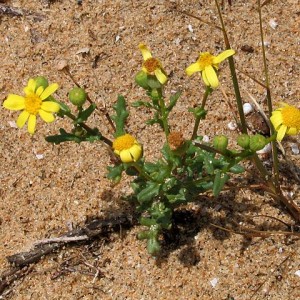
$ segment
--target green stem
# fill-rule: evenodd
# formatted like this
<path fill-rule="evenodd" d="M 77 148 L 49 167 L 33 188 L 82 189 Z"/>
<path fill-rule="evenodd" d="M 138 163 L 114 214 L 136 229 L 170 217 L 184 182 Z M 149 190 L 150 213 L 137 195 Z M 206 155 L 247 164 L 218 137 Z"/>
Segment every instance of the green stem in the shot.
<path fill-rule="evenodd" d="M 84 123 L 78 123 L 78 125 L 84 129 L 89 133 L 95 135 L 97 135 L 97 131 L 96 133 L 94 130 Z M 99 136 L 100 140 L 101 140 L 109 146 L 112 147 L 113 144 L 111 140 L 102 135 Z M 72 113 L 68 112 L 64 112 L 65 115 L 71 119 L 71 120 L 76 121 L 76 118 Z"/>
<path fill-rule="evenodd" d="M 194 140 L 197 136 L 197 134 L 200 122 L 203 117 L 202 115 L 198 115 L 197 117 L 196 115 L 194 127 L 192 135 L 191 140 Z M 211 87 L 207 86 L 205 92 L 203 96 L 201 107 L 200 109 L 204 110 L 205 105 L 208 97 L 211 92 Z"/>
<path fill-rule="evenodd" d="M 130 163 L 130 165 L 136 169 L 140 175 L 146 179 L 146 180 L 150 181 L 154 181 L 141 167 L 138 163 L 134 162 Z"/>
<path fill-rule="evenodd" d="M 247 134 L 247 127 L 245 119 L 244 111 L 243 110 L 243 105 L 239 87 L 237 76 L 236 74 L 234 60 L 232 56 L 228 57 L 228 58 L 231 74 L 233 84 L 236 98 L 240 121 L 240 126 L 241 132 Z M 221 12 L 220 7 L 217 0 L 215 0 L 216 5 L 217 7 L 218 13 L 220 20 L 225 43 L 226 49 L 231 49 L 230 43 L 228 37 Z"/>
<path fill-rule="evenodd" d="M 263 26 L 262 21 L 261 6 L 261 2 L 262 1 L 258 0 L 259 23 L 260 29 L 260 33 L 262 49 L 263 60 L 265 77 L 265 83 L 267 90 L 267 103 L 269 115 L 269 117 L 272 113 L 272 102 L 271 95 L 269 78 L 267 62 L 264 41 Z M 279 173 L 279 166 L 278 153 L 276 145 L 276 141 L 271 141 L 272 147 L 273 169 L 273 170 L 274 179 L 276 191 L 280 194 Z M 275 131 L 273 126 L 272 123 L 270 127 L 271 135 L 274 135 Z"/>
<path fill-rule="evenodd" d="M 166 108 L 164 99 L 162 95 L 162 91 L 159 91 L 160 93 L 159 101 L 160 113 L 163 124 L 163 127 L 166 137 L 167 138 L 169 134 L 169 127 L 167 117 L 168 119 L 168 112 Z"/>

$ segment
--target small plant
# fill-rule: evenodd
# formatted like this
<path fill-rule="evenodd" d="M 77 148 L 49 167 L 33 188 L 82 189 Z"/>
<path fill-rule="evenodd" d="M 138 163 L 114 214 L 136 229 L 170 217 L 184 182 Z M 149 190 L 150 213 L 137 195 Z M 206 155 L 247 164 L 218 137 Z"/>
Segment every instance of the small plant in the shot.
<path fill-rule="evenodd" d="M 138 238 L 147 240 L 148 253 L 155 255 L 160 251 L 162 233 L 170 229 L 174 225 L 173 216 L 174 210 L 183 205 L 196 200 L 200 194 L 209 191 L 217 198 L 232 174 L 239 174 L 245 172 L 241 162 L 251 160 L 257 167 L 261 176 L 262 187 L 275 199 L 285 204 L 295 219 L 300 220 L 299 209 L 282 195 L 278 178 L 278 159 L 276 155 L 276 140 L 281 141 L 286 134 L 291 135 L 298 134 L 300 130 L 300 109 L 283 103 L 282 107 L 273 111 L 269 101 L 271 128 L 271 137 L 266 137 L 260 134 L 248 135 L 233 58 L 235 52 L 230 46 L 217 1 L 216 0 L 227 50 L 215 56 L 208 52 L 200 53 L 198 60 L 185 69 L 188 76 L 200 71 L 204 84 L 202 102 L 197 106 L 189 109 L 194 122 L 194 128 L 190 137 L 186 137 L 184 132 L 173 131 L 169 124 L 169 116 L 181 95 L 179 91 L 166 97 L 164 89 L 169 79 L 160 60 L 154 57 L 146 45 L 142 43 L 139 46 L 143 59 L 141 70 L 135 75 L 135 83 L 146 92 L 147 100 L 136 101 L 133 106 L 138 107 L 146 107 L 152 111 L 152 115 L 147 121 L 148 126 L 158 124 L 164 133 L 165 140 L 161 150 L 161 157 L 155 161 L 149 161 L 143 154 L 143 147 L 126 126 L 126 121 L 129 115 L 124 97 L 119 95 L 113 108 L 115 112 L 112 116 L 107 115 L 114 132 L 114 139 L 112 140 L 102 134 L 98 128 L 91 128 L 86 123 L 97 107 L 89 98 L 84 89 L 76 87 L 69 92 L 70 105 L 55 99 L 53 94 L 58 88 L 58 84 L 49 84 L 46 78 L 40 76 L 29 80 L 28 84 L 24 89 L 25 96 L 9 94 L 2 107 L 12 110 L 22 110 L 16 122 L 21 129 L 28 121 L 28 132 L 34 135 L 37 114 L 46 122 L 53 122 L 55 112 L 58 117 L 68 117 L 74 126 L 69 132 L 61 127 L 58 134 L 46 137 L 47 142 L 58 144 L 65 142 L 92 142 L 101 141 L 107 144 L 116 155 L 115 165 L 108 166 L 108 176 L 115 184 L 121 180 L 124 173 L 133 177 L 131 184 L 133 192 L 126 200 L 133 202 L 140 217 L 140 224 L 146 228 L 138 234 Z M 219 64 L 228 59 L 240 118 L 239 126 L 241 133 L 237 138 L 235 150 L 228 148 L 228 136 L 215 136 L 212 143 L 204 142 L 202 134 L 198 134 L 200 121 L 204 121 L 208 112 L 206 106 L 207 99 L 213 95 L 215 89 L 219 87 L 218 72 Z M 269 143 L 273 144 L 274 172 L 272 176 L 265 168 L 256 153 Z"/>

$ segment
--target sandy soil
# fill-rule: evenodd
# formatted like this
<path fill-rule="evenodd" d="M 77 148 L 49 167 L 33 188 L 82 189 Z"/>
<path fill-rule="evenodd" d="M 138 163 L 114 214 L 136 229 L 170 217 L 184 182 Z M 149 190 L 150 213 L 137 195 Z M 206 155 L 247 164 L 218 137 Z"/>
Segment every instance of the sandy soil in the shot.
<path fill-rule="evenodd" d="M 283 208 L 266 195 L 243 189 L 224 193 L 216 199 L 206 196 L 189 208 L 195 216 L 191 223 L 183 224 L 182 232 L 175 243 L 166 243 L 160 258 L 149 257 L 144 242 L 136 239 L 138 227 L 86 245 L 76 245 L 45 257 L 42 261 L 34 265 L 26 276 L 5 290 L 0 299 L 222 299 L 300 299 L 300 259 L 299 240 L 295 237 L 274 236 L 250 239 L 216 229 L 212 224 L 235 229 L 241 221 L 245 226 L 267 230 L 289 230 L 286 226 L 277 220 L 262 215 L 272 216 L 290 224 L 294 222 Z M 133 76 L 141 67 L 142 58 L 136 45 L 144 41 L 151 49 L 154 55 L 162 60 L 166 70 L 171 75 L 166 92 L 170 94 L 179 89 L 184 92 L 170 120 L 172 127 L 188 136 L 192 133 L 192 115 L 186 111 L 200 100 L 203 88 L 199 75 L 188 79 L 183 70 L 197 58 L 199 52 L 206 51 L 217 53 L 224 49 L 222 32 L 178 11 L 183 10 L 219 26 L 214 1 L 137 1 L 83 0 L 80 6 L 75 0 L 47 1 L 30 0 L 26 1 L 10 0 L 4 4 L 24 10 L 23 17 L 0 13 L 0 40 L 1 46 L 0 97 L 3 101 L 9 93 L 21 94 L 23 87 L 31 77 L 42 75 L 59 84 L 58 98 L 65 101 L 68 90 L 74 86 L 73 82 L 56 68 L 61 59 L 67 60 L 74 78 L 86 89 L 97 104 L 105 104 L 110 113 L 119 93 L 124 94 L 129 104 L 144 97 L 143 91 L 135 86 Z M 76 145 L 68 143 L 53 147 L 44 140 L 44 136 L 56 133 L 60 127 L 70 128 L 68 121 L 59 119 L 53 124 L 38 123 L 36 134 L 32 137 L 25 131 L 14 128 L 17 113 L 1 109 L 0 171 L 0 264 L 2 271 L 9 267 L 6 257 L 18 252 L 29 250 L 35 241 L 65 233 L 69 225 L 80 226 L 95 215 L 106 217 L 131 209 L 119 199 L 121 195 L 128 192 L 126 182 L 114 187 L 105 176 L 110 157 L 101 143 Z M 299 8 L 297 0 L 282 1 L 268 1 L 263 10 L 264 27 L 273 98 L 275 102 L 284 101 L 299 106 L 300 93 L 299 34 Z M 263 80 L 263 67 L 260 46 L 258 14 L 255 1 L 232 0 L 232 8 L 225 4 L 224 16 L 238 68 L 259 80 Z M 145 156 L 150 159 L 158 157 L 163 138 L 160 128 L 144 126 L 150 111 L 130 107 L 129 129 L 143 143 Z M 230 131 L 226 125 L 234 118 L 219 88 L 208 102 L 209 111 L 206 122 L 200 125 L 199 135 L 225 134 L 235 138 L 237 131 Z M 240 71 L 239 78 L 244 102 L 250 101 L 248 92 L 264 107 L 264 89 Z M 298 184 L 289 173 L 283 177 L 286 193 L 300 205 Z M 227 62 L 223 64 L 220 77 L 223 89 L 233 104 L 234 98 Z M 111 137 L 108 124 L 103 116 L 96 115 L 89 122 Z M 283 144 L 292 162 L 300 167 L 299 157 L 291 152 L 291 143 L 299 143 L 299 137 L 285 140 Z M 254 48 L 252 53 L 240 49 L 246 45 Z M 269 23 L 272 19 L 279 25 L 272 29 Z"/>

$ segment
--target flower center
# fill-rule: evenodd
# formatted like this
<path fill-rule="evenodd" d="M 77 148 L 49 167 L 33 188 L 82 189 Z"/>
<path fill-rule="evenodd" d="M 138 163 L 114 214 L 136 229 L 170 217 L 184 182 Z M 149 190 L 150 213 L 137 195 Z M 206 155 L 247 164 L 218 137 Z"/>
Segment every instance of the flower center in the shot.
<path fill-rule="evenodd" d="M 135 140 L 134 137 L 128 134 L 126 134 L 124 135 L 119 137 L 114 140 L 113 145 L 113 149 L 119 151 L 120 151 L 124 150 L 129 149 L 135 144 Z"/>
<path fill-rule="evenodd" d="M 160 62 L 156 59 L 152 57 L 150 58 L 149 58 L 145 61 L 144 61 L 143 65 L 147 71 L 149 73 L 153 73 L 156 69 L 160 68 Z"/>
<path fill-rule="evenodd" d="M 285 106 L 287 107 L 283 107 L 281 112 L 282 114 L 283 124 L 290 128 L 293 127 L 299 129 L 300 127 L 300 110 L 295 107 L 291 106 Z"/>
<path fill-rule="evenodd" d="M 201 69 L 204 69 L 209 66 L 213 65 L 213 58 L 215 57 L 208 52 L 203 52 L 205 53 L 201 53 L 199 58 L 198 61 L 199 64 Z"/>
<path fill-rule="evenodd" d="M 25 110 L 30 114 L 36 115 L 40 109 L 41 107 L 42 101 L 39 96 L 38 96 L 34 93 L 30 93 L 32 94 L 28 94 L 25 98 Z"/>

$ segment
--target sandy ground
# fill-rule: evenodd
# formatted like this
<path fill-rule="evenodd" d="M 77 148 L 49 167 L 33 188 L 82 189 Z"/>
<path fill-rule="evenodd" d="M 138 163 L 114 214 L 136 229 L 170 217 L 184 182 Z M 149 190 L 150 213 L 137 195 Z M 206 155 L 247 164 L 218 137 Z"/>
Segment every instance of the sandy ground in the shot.
<path fill-rule="evenodd" d="M 239 222 L 249 227 L 266 230 L 289 230 L 284 224 L 265 215 L 277 218 L 289 224 L 294 223 L 285 210 L 266 195 L 243 189 L 224 193 L 218 198 L 201 197 L 199 202 L 189 207 L 196 217 L 191 223 L 186 222 L 176 243 L 166 243 L 159 258 L 149 257 L 144 242 L 136 239 L 138 227 L 86 245 L 66 247 L 61 251 L 48 256 L 32 267 L 28 275 L 5 290 L 0 299 L 233 299 L 300 299 L 300 253 L 299 240 L 295 237 L 275 236 L 249 239 L 217 229 L 210 224 L 236 229 Z M 83 86 L 98 105 L 105 104 L 110 113 L 119 93 L 124 94 L 129 104 L 144 97 L 143 91 L 135 86 L 133 76 L 141 67 L 142 58 L 137 47 L 140 42 L 146 42 L 155 56 L 161 59 L 170 78 L 167 89 L 168 94 L 180 89 L 184 92 L 170 120 L 172 128 L 189 136 L 192 131 L 192 116 L 186 110 L 201 100 L 203 88 L 199 75 L 188 79 L 183 70 L 198 58 L 198 52 L 207 51 L 218 53 L 224 49 L 222 32 L 178 11 L 183 10 L 219 26 L 214 1 L 139 1 L 83 0 L 81 6 L 74 0 L 48 1 L 44 0 L 12 1 L 4 4 L 24 10 L 24 16 L 0 15 L 1 64 L 0 69 L 0 99 L 4 100 L 8 93 L 21 94 L 23 87 L 31 77 L 42 75 L 61 86 L 56 96 L 64 102 L 73 82 L 56 68 L 61 59 L 68 61 L 73 76 Z M 51 125 L 38 121 L 36 134 L 31 137 L 25 129 L 19 130 L 13 126 L 18 114 L 2 108 L 0 124 L 0 196 L 0 264 L 2 271 L 9 267 L 6 257 L 18 252 L 29 250 L 35 241 L 65 233 L 69 225 L 79 226 L 94 216 L 110 216 L 129 209 L 127 204 L 120 201 L 120 196 L 128 191 L 126 182 L 114 187 L 105 176 L 110 157 L 102 144 L 65 144 L 54 146 L 47 143 L 43 137 L 57 132 L 60 127 L 70 128 L 69 121 L 60 119 Z M 297 0 L 271 1 L 263 7 L 264 28 L 273 100 L 299 105 L 300 94 L 299 33 L 299 8 Z M 259 80 L 263 80 L 263 67 L 260 46 L 258 14 L 255 1 L 233 0 L 231 9 L 225 0 L 224 16 L 238 68 Z M 145 156 L 150 160 L 158 156 L 164 138 L 160 128 L 144 126 L 150 111 L 130 107 L 129 130 L 143 143 Z M 227 124 L 234 119 L 219 88 L 208 101 L 209 112 L 205 123 L 201 124 L 198 133 L 204 135 L 225 134 L 234 138 L 238 132 L 229 130 Z M 244 102 L 250 101 L 248 92 L 264 107 L 264 89 L 248 77 L 239 72 L 240 85 Z M 285 174 L 283 178 L 286 193 L 300 205 L 299 188 L 291 174 Z M 234 98 L 227 63 L 223 63 L 220 78 L 223 89 L 233 104 Z M 291 143 L 299 144 L 299 137 L 286 139 L 283 144 L 292 162 L 300 167 L 299 157 L 291 152 Z M 108 124 L 103 116 L 96 115 L 90 121 L 91 125 L 99 127 L 103 133 L 111 137 Z M 254 48 L 252 53 L 240 49 L 246 45 Z M 278 25 L 271 28 L 270 20 Z"/>

